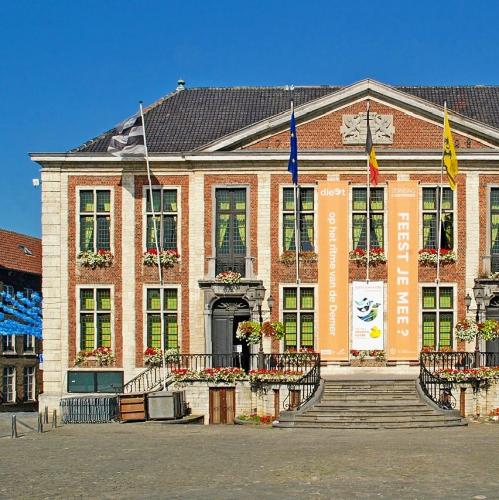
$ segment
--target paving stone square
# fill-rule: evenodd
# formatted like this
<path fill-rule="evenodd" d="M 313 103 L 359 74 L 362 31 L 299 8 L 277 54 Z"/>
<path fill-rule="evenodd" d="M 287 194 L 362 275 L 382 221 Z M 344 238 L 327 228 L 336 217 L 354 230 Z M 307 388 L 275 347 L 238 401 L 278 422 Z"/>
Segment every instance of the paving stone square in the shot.
<path fill-rule="evenodd" d="M 0 498 L 127 498 L 230 499 L 330 498 L 336 499 L 367 498 L 431 499 L 438 498 L 475 499 L 499 499 L 499 424 L 473 424 L 460 428 L 388 430 L 280 429 L 246 426 L 167 425 L 149 422 L 129 424 L 67 425 L 42 434 L 31 432 L 18 439 L 1 438 Z"/>

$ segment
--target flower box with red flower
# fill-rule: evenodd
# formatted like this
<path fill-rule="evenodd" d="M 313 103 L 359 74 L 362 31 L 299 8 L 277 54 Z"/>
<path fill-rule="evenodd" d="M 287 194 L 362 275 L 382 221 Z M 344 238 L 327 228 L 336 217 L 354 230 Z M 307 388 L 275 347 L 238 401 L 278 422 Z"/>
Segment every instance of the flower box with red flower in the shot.
<path fill-rule="evenodd" d="M 418 255 L 418 259 L 421 264 L 426 265 L 437 265 L 437 260 L 438 250 L 431 248 L 427 248 L 419 250 Z M 456 262 L 457 257 L 454 251 L 447 249 L 442 248 L 440 251 L 440 263 L 446 264 Z"/>
<path fill-rule="evenodd" d="M 79 351 L 76 357 L 74 362 L 75 366 L 86 367 L 95 367 L 114 366 L 116 359 L 114 354 L 111 348 L 107 347 L 100 347 L 90 351 Z"/>
<path fill-rule="evenodd" d="M 160 250 L 159 255 L 159 262 L 162 266 L 170 268 L 179 262 L 180 256 L 176 249 L 171 249 L 169 250 Z M 149 248 L 143 255 L 143 264 L 147 266 L 151 266 L 158 265 L 158 252 L 156 248 Z"/>
<path fill-rule="evenodd" d="M 369 265 L 376 265 L 386 263 L 386 256 L 382 247 L 371 247 L 369 250 Z M 357 263 L 358 264 L 367 265 L 368 255 L 367 251 L 358 247 L 353 250 L 349 252 L 349 259 Z"/>

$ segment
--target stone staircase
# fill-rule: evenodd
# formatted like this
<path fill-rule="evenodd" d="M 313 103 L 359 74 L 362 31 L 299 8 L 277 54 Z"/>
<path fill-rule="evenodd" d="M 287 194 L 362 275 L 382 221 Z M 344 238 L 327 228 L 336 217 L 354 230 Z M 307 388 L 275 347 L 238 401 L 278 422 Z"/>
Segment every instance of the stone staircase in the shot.
<path fill-rule="evenodd" d="M 417 379 L 399 379 L 397 380 L 333 380 L 325 381 L 322 396 L 314 405 L 297 412 L 282 412 L 277 427 L 324 428 L 372 429 L 385 428 L 421 428 L 450 427 L 467 425 L 465 421 L 461 419 L 458 412 L 440 410 L 423 400 L 416 387 Z"/>

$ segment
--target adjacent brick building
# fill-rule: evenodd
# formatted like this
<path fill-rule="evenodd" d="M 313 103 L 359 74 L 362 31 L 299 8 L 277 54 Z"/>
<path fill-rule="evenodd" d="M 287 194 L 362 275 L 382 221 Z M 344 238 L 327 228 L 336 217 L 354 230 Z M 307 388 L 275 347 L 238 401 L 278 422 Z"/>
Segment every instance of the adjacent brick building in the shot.
<path fill-rule="evenodd" d="M 276 302 L 270 316 L 285 322 L 286 338 L 283 346 L 266 344 L 265 349 L 320 348 L 325 325 L 319 325 L 319 293 L 323 290 L 317 262 L 318 242 L 326 222 L 318 217 L 318 183 L 348 182 L 348 231 L 341 235 L 351 250 L 367 248 L 367 204 L 365 139 L 367 99 L 370 103 L 371 125 L 380 168 L 379 185 L 372 187 L 370 204 L 371 247 L 383 248 L 389 262 L 371 267 L 370 280 L 382 281 L 386 297 L 395 292 L 386 288 L 391 258 L 386 248 L 396 229 L 388 226 L 388 187 L 411 181 L 417 186 L 418 248 L 410 251 L 438 248 L 437 212 L 441 198 L 443 215 L 442 246 L 457 257 L 440 266 L 439 301 L 436 296 L 436 267 L 420 264 L 417 269 L 418 296 L 411 306 L 417 308 L 418 324 L 411 325 L 414 346 L 461 349 L 453 337 L 453 325 L 466 314 L 464 299 L 478 276 L 492 276 L 488 306 L 496 308 L 494 273 L 499 267 L 499 87 L 392 87 L 368 80 L 347 87 L 249 88 L 180 88 L 144 110 L 155 196 L 155 208 L 164 249 L 178 249 L 181 261 L 164 271 L 164 283 L 159 285 L 157 268 L 143 264 L 143 253 L 151 247 L 152 211 L 147 200 L 146 163 L 140 159 L 121 159 L 106 153 L 113 129 L 67 153 L 34 153 L 31 158 L 42 166 L 42 208 L 44 294 L 45 399 L 54 403 L 69 390 L 76 390 L 70 379 L 78 372 L 87 372 L 87 384 L 97 390 L 127 380 L 144 369 L 143 354 L 148 346 L 160 343 L 187 353 L 209 353 L 238 344 L 234 335 L 238 322 L 253 315 L 253 290 L 261 283 Z M 290 97 L 294 98 L 299 151 L 301 261 L 298 284 L 295 276 L 293 188 L 287 166 L 289 143 Z M 447 101 L 460 166 L 457 191 L 440 190 L 443 102 Z M 112 367 L 75 367 L 77 352 L 102 346 L 111 347 L 117 359 Z M 111 252 L 112 264 L 94 268 L 82 266 L 77 257 L 81 251 Z M 390 348 L 395 335 L 386 319 L 383 335 L 388 358 L 393 363 L 415 361 L 418 353 L 402 355 Z M 235 269 L 244 276 L 236 292 L 218 285 L 214 276 L 223 269 Z M 340 265 L 348 268 L 348 283 L 366 278 L 366 267 L 347 258 Z M 330 362 L 349 361 L 349 342 Z M 351 332 L 348 321 L 338 326 L 347 340 Z M 351 303 L 344 317 L 352 315 Z M 264 302 L 264 317 L 270 314 Z"/>
<path fill-rule="evenodd" d="M 2 390 L 0 404 L 0 411 L 31 411 L 36 409 L 38 405 L 37 401 L 42 382 L 39 367 L 39 356 L 42 346 L 40 340 L 28 335 L 1 336 L 0 369 L 1 383 Z M 41 293 L 42 253 L 42 247 L 40 239 L 6 230 L 0 229 L 0 289 L 11 295 L 20 292 L 27 296 L 34 292 Z"/>

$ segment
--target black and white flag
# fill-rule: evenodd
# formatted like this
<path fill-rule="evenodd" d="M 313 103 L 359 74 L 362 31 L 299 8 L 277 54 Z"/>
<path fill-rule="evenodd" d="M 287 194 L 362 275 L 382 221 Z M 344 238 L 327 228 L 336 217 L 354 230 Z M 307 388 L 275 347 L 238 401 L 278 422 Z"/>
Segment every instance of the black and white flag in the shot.
<path fill-rule="evenodd" d="M 144 156 L 145 154 L 144 130 L 140 113 L 137 113 L 123 122 L 116 127 L 117 134 L 112 137 L 107 151 L 114 155 L 119 156 Z"/>

